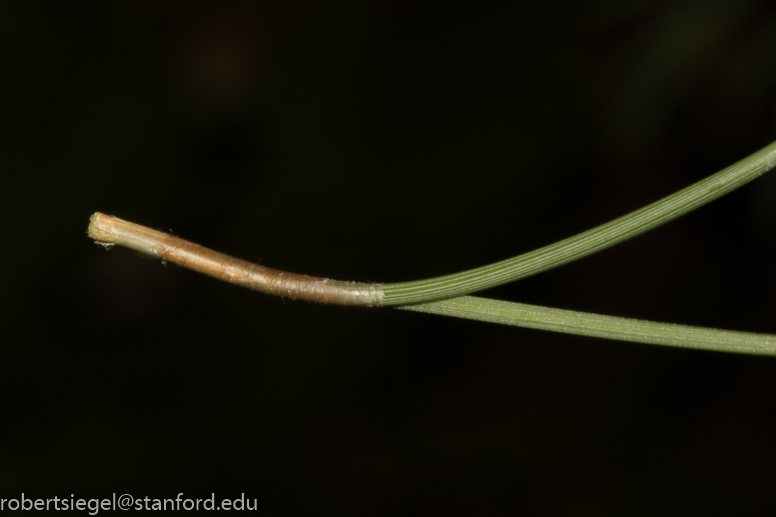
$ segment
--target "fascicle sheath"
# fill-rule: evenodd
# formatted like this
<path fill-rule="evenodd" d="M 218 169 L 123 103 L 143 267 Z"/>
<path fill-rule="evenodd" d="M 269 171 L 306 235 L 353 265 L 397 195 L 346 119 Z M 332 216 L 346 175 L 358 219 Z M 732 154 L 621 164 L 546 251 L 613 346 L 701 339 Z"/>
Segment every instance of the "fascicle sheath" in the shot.
<path fill-rule="evenodd" d="M 88 235 L 96 241 L 130 248 L 146 255 L 196 271 L 226 282 L 256 290 L 268 294 L 327 304 L 354 306 L 382 306 L 383 293 L 378 284 L 371 284 L 338 281 L 285 272 L 255 264 L 214 251 L 184 239 L 98 212 L 91 216 Z"/>

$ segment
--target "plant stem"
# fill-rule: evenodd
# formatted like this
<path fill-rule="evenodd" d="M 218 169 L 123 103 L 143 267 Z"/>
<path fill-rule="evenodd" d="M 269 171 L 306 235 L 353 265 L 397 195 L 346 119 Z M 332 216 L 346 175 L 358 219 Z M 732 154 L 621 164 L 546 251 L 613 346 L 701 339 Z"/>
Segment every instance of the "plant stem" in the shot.
<path fill-rule="evenodd" d="M 270 294 L 327 304 L 373 306 L 381 305 L 382 293 L 378 285 L 336 281 L 280 271 L 255 264 L 223 254 L 174 236 L 98 212 L 91 216 L 88 235 L 99 243 L 108 246 L 115 244 L 133 249 L 149 256 L 194 270 L 224 281 Z"/>
<path fill-rule="evenodd" d="M 437 302 L 399 307 L 400 309 L 544 330 L 626 341 L 716 351 L 764 355 L 776 355 L 776 335 L 740 332 L 654 322 L 550 308 L 467 296 Z"/>
<path fill-rule="evenodd" d="M 511 325 L 620 340 L 711 350 L 768 355 L 776 355 L 776 336 L 709 329 L 643 321 L 464 296 L 448 300 L 397 307 L 401 309 Z M 88 235 L 107 248 L 115 244 L 200 272 L 224 281 L 270 294 L 329 304 L 372 306 L 380 306 L 382 293 L 378 284 L 365 284 L 341 282 L 284 272 L 254 264 L 219 253 L 172 235 L 96 212 L 91 219 Z"/>
<path fill-rule="evenodd" d="M 613 317 L 464 296 L 468 293 L 503 284 L 559 266 L 627 240 L 687 213 L 751 181 L 776 166 L 776 141 L 761 150 L 716 174 L 663 199 L 603 225 L 543 248 L 501 262 L 459 273 L 420 281 L 382 285 L 342 282 L 279 271 L 254 264 L 216 252 L 177 237 L 99 213 L 92 215 L 88 235 L 106 246 L 118 244 L 232 283 L 270 294 L 330 304 L 372 306 L 397 306 L 402 309 L 554 331 L 621 340 L 708 350 L 769 355 L 776 355 L 776 336 L 702 328 Z"/>
<path fill-rule="evenodd" d="M 450 275 L 410 282 L 386 284 L 382 286 L 385 306 L 397 306 L 430 302 L 457 297 L 521 279 L 573 261 L 622 242 L 670 221 L 730 192 L 765 173 L 776 165 L 776 141 L 739 162 L 703 180 L 636 211 L 577 235 L 531 252 L 493 264 Z"/>

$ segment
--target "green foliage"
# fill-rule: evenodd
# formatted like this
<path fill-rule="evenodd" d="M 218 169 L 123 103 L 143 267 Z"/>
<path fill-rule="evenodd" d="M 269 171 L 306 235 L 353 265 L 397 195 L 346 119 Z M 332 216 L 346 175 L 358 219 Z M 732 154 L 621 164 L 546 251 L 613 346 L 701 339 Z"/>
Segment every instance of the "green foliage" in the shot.
<path fill-rule="evenodd" d="M 776 355 L 776 336 L 725 331 L 604 316 L 462 296 L 470 293 L 508 283 L 576 260 L 630 239 L 690 212 L 748 183 L 776 166 L 776 141 L 735 164 L 672 195 L 603 225 L 543 248 L 497 263 L 451 275 L 413 282 L 384 285 L 384 305 L 431 313 L 490 322 L 630 341 L 731 352 Z"/>

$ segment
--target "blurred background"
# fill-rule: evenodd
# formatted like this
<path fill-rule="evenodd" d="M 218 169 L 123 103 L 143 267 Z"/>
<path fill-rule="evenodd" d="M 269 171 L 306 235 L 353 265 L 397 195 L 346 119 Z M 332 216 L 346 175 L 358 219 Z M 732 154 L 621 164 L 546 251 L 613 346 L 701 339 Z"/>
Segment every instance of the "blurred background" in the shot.
<path fill-rule="evenodd" d="M 0 490 L 4 497 L 89 497 L 124 492 L 153 497 L 209 495 L 256 498 L 263 512 L 351 515 L 485 515 L 656 515 L 772 515 L 776 507 L 776 360 L 613 342 L 398 311 L 321 306 L 260 295 L 116 248 L 107 253 L 85 236 L 89 216 L 97 210 L 175 234 L 219 251 L 288 271 L 345 280 L 391 283 L 442 275 L 508 258 L 586 230 L 674 192 L 749 155 L 776 138 L 776 4 L 755 0 L 600 0 L 502 3 L 387 0 L 325 2 L 124 0 L 78 2 L 4 1 L 0 3 L 2 227 L 2 345 L 0 349 Z M 776 177 L 775 172 L 680 220 L 627 243 L 555 270 L 483 294 L 493 298 L 676 323 L 776 334 Z"/>

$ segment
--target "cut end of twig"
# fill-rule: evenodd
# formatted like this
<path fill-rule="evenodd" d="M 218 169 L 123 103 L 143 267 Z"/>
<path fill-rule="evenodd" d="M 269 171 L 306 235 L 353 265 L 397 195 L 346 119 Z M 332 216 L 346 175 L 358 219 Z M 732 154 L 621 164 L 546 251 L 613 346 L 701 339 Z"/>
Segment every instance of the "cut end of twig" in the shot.
<path fill-rule="evenodd" d="M 103 243 L 112 243 L 111 238 L 112 227 L 110 223 L 111 222 L 111 218 L 99 212 L 96 212 L 91 216 L 87 234 L 88 236 L 96 241 Z"/>

